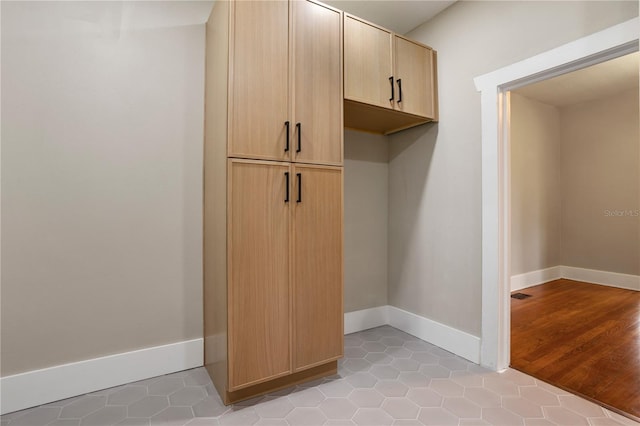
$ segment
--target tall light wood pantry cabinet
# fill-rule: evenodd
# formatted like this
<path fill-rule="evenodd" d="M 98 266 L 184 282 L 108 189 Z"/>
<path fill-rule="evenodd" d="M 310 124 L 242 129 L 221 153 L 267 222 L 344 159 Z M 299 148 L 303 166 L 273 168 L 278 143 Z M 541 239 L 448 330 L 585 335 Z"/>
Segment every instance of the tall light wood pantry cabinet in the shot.
<path fill-rule="evenodd" d="M 229 403 L 335 372 L 343 350 L 343 155 L 342 12 L 310 0 L 294 1 L 217 1 L 207 24 L 204 193 L 204 307 L 205 365 L 224 402 Z"/>

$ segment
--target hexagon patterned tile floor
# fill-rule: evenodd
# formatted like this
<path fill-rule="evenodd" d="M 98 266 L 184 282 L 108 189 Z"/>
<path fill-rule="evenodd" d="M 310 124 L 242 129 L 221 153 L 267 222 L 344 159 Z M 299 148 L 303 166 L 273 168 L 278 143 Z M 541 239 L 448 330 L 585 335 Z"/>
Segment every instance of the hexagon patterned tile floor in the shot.
<path fill-rule="evenodd" d="M 147 426 L 284 425 L 364 425 L 504 425 L 508 426 L 577 425 L 595 426 L 606 425 L 639 425 L 629 419 L 514 370 L 498 373 L 487 370 L 442 349 L 388 326 L 384 326 L 345 336 L 345 358 L 340 361 L 337 375 L 225 407 L 215 391 L 205 370 L 200 368 L 154 378 L 69 399 L 2 416 L 0 426 L 104 426 L 108 425 Z"/>

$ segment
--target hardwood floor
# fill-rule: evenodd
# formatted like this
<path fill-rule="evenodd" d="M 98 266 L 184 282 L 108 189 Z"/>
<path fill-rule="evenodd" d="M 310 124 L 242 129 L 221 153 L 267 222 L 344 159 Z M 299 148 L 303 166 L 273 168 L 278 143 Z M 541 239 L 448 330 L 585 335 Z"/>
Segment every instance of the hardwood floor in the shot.
<path fill-rule="evenodd" d="M 533 296 L 522 300 L 511 298 L 511 367 L 547 382 L 631 415 L 636 420 L 640 419 L 640 292 L 561 279 L 519 291 Z"/>

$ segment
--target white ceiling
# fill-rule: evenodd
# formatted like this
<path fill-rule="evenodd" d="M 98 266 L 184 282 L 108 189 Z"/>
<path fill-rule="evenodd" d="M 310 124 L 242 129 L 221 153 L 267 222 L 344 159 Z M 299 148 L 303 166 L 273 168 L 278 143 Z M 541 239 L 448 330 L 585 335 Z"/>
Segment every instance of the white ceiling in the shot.
<path fill-rule="evenodd" d="M 28 36 L 34 32 L 46 34 L 89 33 L 119 37 L 121 32 L 202 24 L 206 22 L 214 1 L 126 1 L 19 1 L 3 2 L 1 11 L 12 19 L 3 19 L 2 36 Z"/>
<path fill-rule="evenodd" d="M 214 1 L 191 1 L 187 0 L 169 1 L 123 1 L 35 2 L 30 1 L 8 2 L 6 7 L 11 9 L 11 15 L 15 17 L 15 25 L 9 21 L 11 33 L 23 33 L 21 19 L 39 21 L 37 26 L 44 32 L 62 33 L 74 31 L 107 33 L 117 37 L 124 31 L 201 24 L 206 22 Z M 401 34 L 405 34 L 428 20 L 455 2 L 455 0 L 324 0 L 328 4 Z"/>
<path fill-rule="evenodd" d="M 410 1 L 402 0 L 324 0 L 323 2 L 349 13 L 386 28 L 400 34 L 405 34 L 427 21 L 440 12 L 457 1 L 455 0 L 414 0 Z"/>
<path fill-rule="evenodd" d="M 634 88 L 639 88 L 640 76 L 640 52 L 631 54 L 563 75 L 514 90 L 515 92 L 532 99 L 551 105 L 560 107 L 593 100 L 615 94 Z"/>

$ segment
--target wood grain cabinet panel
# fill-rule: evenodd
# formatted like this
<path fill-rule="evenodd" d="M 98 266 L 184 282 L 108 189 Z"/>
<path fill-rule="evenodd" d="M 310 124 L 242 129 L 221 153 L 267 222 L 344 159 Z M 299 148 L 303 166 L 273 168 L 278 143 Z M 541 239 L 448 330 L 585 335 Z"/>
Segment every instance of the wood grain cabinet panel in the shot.
<path fill-rule="evenodd" d="M 293 283 L 294 311 L 293 318 L 294 340 L 294 370 L 305 369 L 340 358 L 343 353 L 343 168 L 335 168 L 294 165 L 296 202 L 294 206 L 293 231 Z"/>
<path fill-rule="evenodd" d="M 391 90 L 390 78 L 393 74 L 392 53 L 392 32 L 349 15 L 345 15 L 344 26 L 345 95 L 345 99 L 351 100 L 393 110 L 393 102 L 391 98 Z"/>
<path fill-rule="evenodd" d="M 231 42 L 233 47 L 230 51 L 230 118 L 229 157 L 281 160 L 289 159 L 289 152 L 285 151 L 286 137 L 286 127 L 284 123 L 289 119 L 289 6 L 287 1 L 242 1 L 231 2 Z M 227 102 L 227 99 L 220 99 L 215 102 Z"/>
<path fill-rule="evenodd" d="M 433 72 L 434 54 L 432 49 L 395 34 L 394 38 L 395 48 L 395 70 L 396 88 L 398 92 L 395 106 L 397 110 L 420 116 L 435 119 L 435 76 Z"/>
<path fill-rule="evenodd" d="M 229 330 L 228 335 L 229 349 L 229 390 L 234 390 L 281 376 L 290 372 L 290 343 L 289 246 L 290 202 L 286 202 L 289 164 L 234 160 L 228 160 L 228 278 Z"/>
<path fill-rule="evenodd" d="M 308 163 L 341 165 L 342 161 L 343 118 L 342 107 L 342 14 L 337 10 L 309 1 L 293 1 L 292 6 L 292 35 L 293 85 L 293 121 L 295 125 L 293 136 L 295 140 L 294 161 Z"/>

